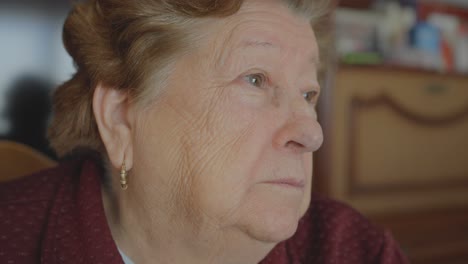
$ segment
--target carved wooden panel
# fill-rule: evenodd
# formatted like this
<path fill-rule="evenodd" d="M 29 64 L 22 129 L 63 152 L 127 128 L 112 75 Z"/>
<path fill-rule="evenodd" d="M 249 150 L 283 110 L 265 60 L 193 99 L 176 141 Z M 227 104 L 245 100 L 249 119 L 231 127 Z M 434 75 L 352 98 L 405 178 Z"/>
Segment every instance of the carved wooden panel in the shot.
<path fill-rule="evenodd" d="M 383 95 L 369 99 L 352 98 L 350 103 L 349 138 L 352 145 L 349 149 L 348 166 L 350 170 L 349 189 L 351 195 L 405 192 L 413 192 L 438 191 L 443 189 L 468 188 L 468 107 L 443 117 L 431 117 L 427 115 L 419 115 L 412 112 L 387 95 Z"/>
<path fill-rule="evenodd" d="M 385 68 L 347 67 L 338 70 L 333 89 L 324 91 L 325 99 L 319 107 L 319 116 L 323 120 L 325 140 L 321 150 L 315 156 L 315 191 L 322 192 L 351 204 L 380 225 L 391 230 L 413 264 L 455 264 L 468 263 L 468 76 L 439 74 L 421 71 Z"/>
<path fill-rule="evenodd" d="M 418 208 L 432 208 L 457 205 L 468 205 L 468 78 L 453 77 L 447 78 L 441 75 L 432 75 L 417 73 L 374 71 L 347 69 L 338 72 L 334 94 L 333 133 L 332 172 L 331 191 L 333 195 L 349 202 L 359 209 L 370 213 L 382 211 Z"/>

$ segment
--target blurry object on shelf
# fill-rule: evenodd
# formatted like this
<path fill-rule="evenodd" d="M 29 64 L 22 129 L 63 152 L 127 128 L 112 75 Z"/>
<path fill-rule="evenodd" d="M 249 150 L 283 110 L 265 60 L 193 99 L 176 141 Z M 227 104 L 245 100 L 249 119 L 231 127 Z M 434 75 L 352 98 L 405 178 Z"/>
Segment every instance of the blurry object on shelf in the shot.
<path fill-rule="evenodd" d="M 438 1 L 432 0 L 430 1 L 420 1 L 418 8 L 418 16 L 422 19 L 435 26 L 441 33 L 441 43 L 440 52 L 443 63 L 442 71 L 455 71 L 461 73 L 468 73 L 468 32 L 467 28 L 468 22 L 468 1 Z"/>
<path fill-rule="evenodd" d="M 344 54 L 342 58 L 342 62 L 347 64 L 362 65 L 378 65 L 383 63 L 383 60 L 381 56 L 376 52 L 351 52 L 351 53 Z"/>
<path fill-rule="evenodd" d="M 378 44 L 379 50 L 385 59 L 386 62 L 396 64 L 410 65 L 414 64 L 417 57 L 414 56 L 414 52 L 409 46 L 409 33 L 416 20 L 416 16 L 412 7 L 401 7 L 397 2 L 389 2 L 379 6 L 382 18 L 377 25 L 378 39 Z"/>
<path fill-rule="evenodd" d="M 455 49 L 455 54 L 457 54 L 457 56 L 455 56 L 455 63 L 457 71 L 461 73 L 468 74 L 468 22 L 467 24 L 463 24 L 459 26 L 458 33 L 458 41 L 456 42 Z"/>
<path fill-rule="evenodd" d="M 375 26 L 379 19 L 379 17 L 377 13 L 370 11 L 365 11 L 346 8 L 339 8 L 336 13 L 336 24 L 337 40 L 336 44 L 337 52 L 341 58 L 344 58 L 351 54 L 357 55 L 358 54 L 366 54 L 373 53 L 378 57 L 376 42 L 376 30 Z M 353 62 L 357 63 L 362 60 L 353 60 Z"/>
<path fill-rule="evenodd" d="M 436 27 L 429 23 L 421 21 L 414 25 L 410 32 L 410 50 L 416 55 L 417 61 L 410 62 L 416 66 L 428 69 L 442 70 L 443 68 L 442 60 L 440 51 L 441 49 L 441 36 L 440 32 Z"/>
<path fill-rule="evenodd" d="M 440 45 L 439 49 L 443 63 L 443 69 L 447 71 L 454 71 L 455 69 L 454 60 L 455 46 L 458 39 L 458 31 L 460 23 L 458 18 L 454 16 L 445 14 L 437 13 L 432 13 L 427 19 L 428 23 L 435 26 L 439 31 L 441 35 Z"/>
<path fill-rule="evenodd" d="M 342 63 L 351 64 L 376 64 L 381 63 L 433 70 L 444 72 L 456 72 L 464 74 L 468 73 L 468 0 L 466 6 L 457 6 L 449 5 L 433 0 L 406 0 L 396 1 L 376 0 L 372 9 L 338 8 L 336 13 L 337 41 L 336 47 Z"/>

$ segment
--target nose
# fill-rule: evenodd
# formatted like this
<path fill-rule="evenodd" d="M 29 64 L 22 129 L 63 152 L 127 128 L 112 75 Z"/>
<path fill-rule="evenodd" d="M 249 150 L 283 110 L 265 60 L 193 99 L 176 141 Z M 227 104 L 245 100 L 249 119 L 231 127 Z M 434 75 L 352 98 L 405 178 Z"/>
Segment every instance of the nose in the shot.
<path fill-rule="evenodd" d="M 291 152 L 298 153 L 314 152 L 320 147 L 323 141 L 323 134 L 322 129 L 316 118 L 315 110 L 308 109 L 308 111 L 299 113 L 292 114 L 292 115 L 277 132 L 275 136 L 274 143 L 275 147 Z"/>

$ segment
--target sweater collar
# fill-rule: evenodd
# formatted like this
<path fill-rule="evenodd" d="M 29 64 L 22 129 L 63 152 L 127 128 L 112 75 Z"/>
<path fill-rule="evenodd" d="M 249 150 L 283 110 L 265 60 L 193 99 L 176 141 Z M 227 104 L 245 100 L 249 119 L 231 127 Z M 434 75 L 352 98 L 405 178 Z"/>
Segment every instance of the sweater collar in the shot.
<path fill-rule="evenodd" d="M 44 236 L 41 259 L 42 263 L 113 263 L 124 264 L 112 236 L 105 216 L 101 192 L 100 176 L 102 171 L 94 160 L 90 159 L 82 159 L 76 160 L 58 168 L 62 170 L 63 177 L 56 191 L 49 214 L 49 219 Z"/>

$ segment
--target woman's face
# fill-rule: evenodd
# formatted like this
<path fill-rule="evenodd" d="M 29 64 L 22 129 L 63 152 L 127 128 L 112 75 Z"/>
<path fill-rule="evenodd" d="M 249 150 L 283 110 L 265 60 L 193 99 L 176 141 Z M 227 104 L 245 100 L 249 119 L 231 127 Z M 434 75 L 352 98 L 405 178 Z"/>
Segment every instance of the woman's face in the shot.
<path fill-rule="evenodd" d="M 312 168 L 312 153 L 322 144 L 322 130 L 317 121 L 315 106 L 319 90 L 317 78 L 318 50 L 314 34 L 307 20 L 294 14 L 281 4 L 271 1 L 247 1 L 238 13 L 227 18 L 219 19 L 203 28 L 204 34 L 193 50 L 179 59 L 169 79 L 167 88 L 149 108 L 138 114 L 133 131 L 133 167 L 131 173 L 131 187 L 138 191 L 137 195 L 145 201 L 142 206 L 147 209 L 148 217 L 158 223 L 161 215 L 170 216 L 174 231 L 195 234 L 219 233 L 224 237 L 242 236 L 264 242 L 275 243 L 288 238 L 295 232 L 298 222 L 308 207 L 310 199 Z"/>

